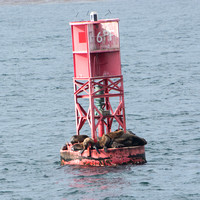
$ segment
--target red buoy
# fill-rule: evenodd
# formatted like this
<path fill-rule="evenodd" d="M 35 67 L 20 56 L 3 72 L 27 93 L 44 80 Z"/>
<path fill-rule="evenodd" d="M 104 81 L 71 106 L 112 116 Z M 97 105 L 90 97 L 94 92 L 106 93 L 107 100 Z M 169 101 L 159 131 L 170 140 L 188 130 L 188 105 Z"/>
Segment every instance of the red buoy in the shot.
<path fill-rule="evenodd" d="M 105 134 L 110 133 L 112 129 L 113 121 L 118 125 L 117 129 L 122 129 L 126 132 L 125 108 L 124 99 L 123 77 L 121 71 L 120 49 L 119 32 L 119 19 L 114 19 L 98 20 L 95 12 L 93 17 L 91 17 L 92 21 L 71 22 L 72 40 L 74 71 L 74 76 L 73 80 L 74 88 L 75 112 L 76 120 L 76 134 L 79 135 L 82 128 L 87 121 L 91 130 L 91 137 L 95 142 Z M 99 149 L 99 153 L 95 150 L 90 148 L 90 145 L 83 153 L 71 150 L 72 144 L 68 144 L 60 150 L 61 160 L 61 165 L 76 165 L 109 166 L 128 163 L 141 164 L 146 162 L 144 146 L 136 146 L 116 148 L 108 148 L 107 153 L 103 149 Z M 87 102 L 88 107 L 82 105 L 82 101 Z"/>

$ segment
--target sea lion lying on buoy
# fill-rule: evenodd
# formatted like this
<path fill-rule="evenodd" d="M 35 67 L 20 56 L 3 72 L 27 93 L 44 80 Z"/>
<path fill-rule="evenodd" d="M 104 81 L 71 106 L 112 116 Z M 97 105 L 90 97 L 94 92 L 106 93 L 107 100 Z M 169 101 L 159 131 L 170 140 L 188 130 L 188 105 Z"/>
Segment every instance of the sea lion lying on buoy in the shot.
<path fill-rule="evenodd" d="M 133 142 L 133 146 L 138 146 L 136 145 L 141 146 L 148 144 L 147 143 L 147 141 L 145 139 L 138 136 L 131 131 L 127 130 L 127 132 L 125 133 L 132 135 L 134 141 Z"/>
<path fill-rule="evenodd" d="M 106 134 L 102 136 L 98 142 L 97 147 L 100 148 L 104 148 L 104 151 L 107 152 L 107 148 L 110 148 L 111 147 L 113 142 L 116 138 L 120 138 L 124 133 L 124 131 L 123 130 L 119 130 L 117 131 L 111 132 Z"/>
<path fill-rule="evenodd" d="M 127 131 L 127 132 L 119 137 L 114 139 L 112 144 L 111 147 L 114 148 L 124 147 L 135 146 L 142 146 L 148 143 L 147 142 L 144 138 L 139 137 L 130 131 Z"/>
<path fill-rule="evenodd" d="M 98 142 L 98 148 L 104 148 L 104 151 L 107 152 L 107 148 L 117 148 L 133 146 L 142 146 L 146 144 L 147 144 L 146 140 L 137 136 L 131 131 L 129 131 L 127 130 L 125 134 L 123 130 L 119 130 L 117 131 L 111 132 L 102 136 Z"/>
<path fill-rule="evenodd" d="M 71 138 L 70 142 L 72 143 L 70 144 L 81 143 L 85 140 L 84 139 L 88 138 L 88 136 L 86 135 L 73 135 Z"/>
<path fill-rule="evenodd" d="M 100 155 L 100 153 L 93 139 L 92 139 L 88 137 L 86 138 L 85 138 L 83 142 L 74 144 L 71 149 L 73 151 L 81 151 L 80 153 L 82 154 L 89 146 L 90 144 L 91 148 L 97 149 L 96 150 Z"/>

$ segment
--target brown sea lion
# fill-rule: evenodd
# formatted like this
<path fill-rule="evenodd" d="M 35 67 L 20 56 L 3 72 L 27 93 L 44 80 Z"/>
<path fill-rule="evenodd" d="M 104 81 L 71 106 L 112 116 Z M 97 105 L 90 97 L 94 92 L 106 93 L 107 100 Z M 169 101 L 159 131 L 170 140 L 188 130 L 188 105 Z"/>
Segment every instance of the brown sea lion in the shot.
<path fill-rule="evenodd" d="M 81 155 L 89 146 L 90 145 L 93 150 L 93 148 L 97 150 L 96 151 L 100 154 L 100 153 L 93 139 L 92 139 L 88 137 L 86 138 L 85 138 L 83 142 L 74 144 L 71 149 L 73 151 L 79 151 L 80 149 L 81 153 L 80 151 Z"/>
<path fill-rule="evenodd" d="M 89 138 L 85 138 L 83 142 L 83 145 L 84 149 L 87 149 L 89 145 L 93 146 L 95 144 L 94 140 L 88 137 Z"/>
<path fill-rule="evenodd" d="M 113 145 L 110 145 L 114 148 L 117 148 L 114 146 L 117 146 L 116 143 L 120 145 L 124 145 L 125 147 L 132 146 L 142 146 L 148 143 L 146 141 L 144 138 L 141 138 L 137 136 L 133 133 L 130 131 L 124 134 L 120 137 L 114 139 L 113 141 Z"/>
<path fill-rule="evenodd" d="M 83 142 L 83 148 L 84 146 L 82 154 L 84 151 L 85 150 L 89 147 L 90 144 L 91 149 L 96 149 L 96 150 L 100 155 L 100 152 L 99 152 L 97 144 L 95 143 L 93 139 L 89 138 L 86 138 Z"/>
<path fill-rule="evenodd" d="M 88 137 L 87 135 L 73 135 L 71 138 L 70 143 L 71 141 L 71 144 L 79 143 L 83 142 L 85 138 L 89 138 Z"/>
<path fill-rule="evenodd" d="M 103 135 L 98 142 L 97 145 L 98 148 L 104 148 L 104 151 L 107 152 L 107 148 L 113 147 L 112 146 L 113 140 L 115 140 L 117 138 L 121 137 L 124 133 L 124 131 L 123 130 L 119 130 L 117 131 L 111 132 Z"/>

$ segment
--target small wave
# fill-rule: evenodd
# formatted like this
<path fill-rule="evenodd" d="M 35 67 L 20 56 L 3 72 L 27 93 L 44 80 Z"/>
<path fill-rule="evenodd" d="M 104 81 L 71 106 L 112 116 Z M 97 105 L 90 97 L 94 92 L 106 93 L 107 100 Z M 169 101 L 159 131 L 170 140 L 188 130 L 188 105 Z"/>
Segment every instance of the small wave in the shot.
<path fill-rule="evenodd" d="M 143 185 L 147 186 L 151 183 L 144 181 L 139 183 L 142 185 Z"/>
<path fill-rule="evenodd" d="M 0 195 L 3 194 L 13 194 L 15 192 L 11 191 L 0 191 Z"/>

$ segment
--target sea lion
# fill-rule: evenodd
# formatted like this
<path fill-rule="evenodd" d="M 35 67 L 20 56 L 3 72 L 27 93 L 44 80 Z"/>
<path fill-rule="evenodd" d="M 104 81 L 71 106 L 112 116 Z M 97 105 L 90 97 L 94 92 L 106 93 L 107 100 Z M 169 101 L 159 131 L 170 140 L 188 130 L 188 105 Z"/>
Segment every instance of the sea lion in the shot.
<path fill-rule="evenodd" d="M 88 137 L 87 135 L 73 135 L 71 138 L 70 143 L 71 141 L 71 144 L 79 143 L 83 142 L 85 138 L 89 138 Z"/>
<path fill-rule="evenodd" d="M 89 138 L 85 138 L 83 142 L 83 145 L 84 149 L 87 149 L 89 145 L 93 146 L 95 144 L 94 140 L 88 137 Z"/>
<path fill-rule="evenodd" d="M 88 137 L 86 138 L 85 138 L 83 142 L 74 144 L 71 149 L 73 151 L 78 151 L 80 150 L 81 155 L 89 146 L 90 144 L 91 148 L 97 149 L 96 150 L 100 155 L 100 153 L 93 139 L 92 139 Z"/>
<path fill-rule="evenodd" d="M 147 144 L 147 141 L 145 139 L 138 136 L 131 131 L 127 131 L 127 135 L 128 134 L 132 136 L 133 144 L 133 146 L 138 146 L 136 145 L 142 146 Z"/>
<path fill-rule="evenodd" d="M 124 131 L 122 130 L 116 130 L 118 131 L 111 132 L 103 135 L 98 142 L 97 145 L 98 148 L 104 148 L 104 151 L 107 152 L 107 148 L 113 147 L 112 146 L 113 140 L 115 140 L 117 138 L 121 137 L 124 133 Z M 116 143 L 115 146 L 117 145 Z"/>
<path fill-rule="evenodd" d="M 126 147 L 131 146 L 142 146 L 148 143 L 147 142 L 144 138 L 141 138 L 136 135 L 130 131 L 128 131 L 120 137 L 114 139 L 113 141 L 113 145 L 110 145 L 114 147 L 112 148 L 117 148 L 113 146 L 117 146 L 116 143 L 117 143 L 120 145 L 118 146 L 123 145 Z"/>
<path fill-rule="evenodd" d="M 82 154 L 84 151 L 85 150 L 89 147 L 90 144 L 91 149 L 95 149 L 97 152 L 98 153 L 100 154 L 100 152 L 99 152 L 97 144 L 94 142 L 94 140 L 88 137 L 89 138 L 86 138 L 83 142 L 83 151 Z"/>

